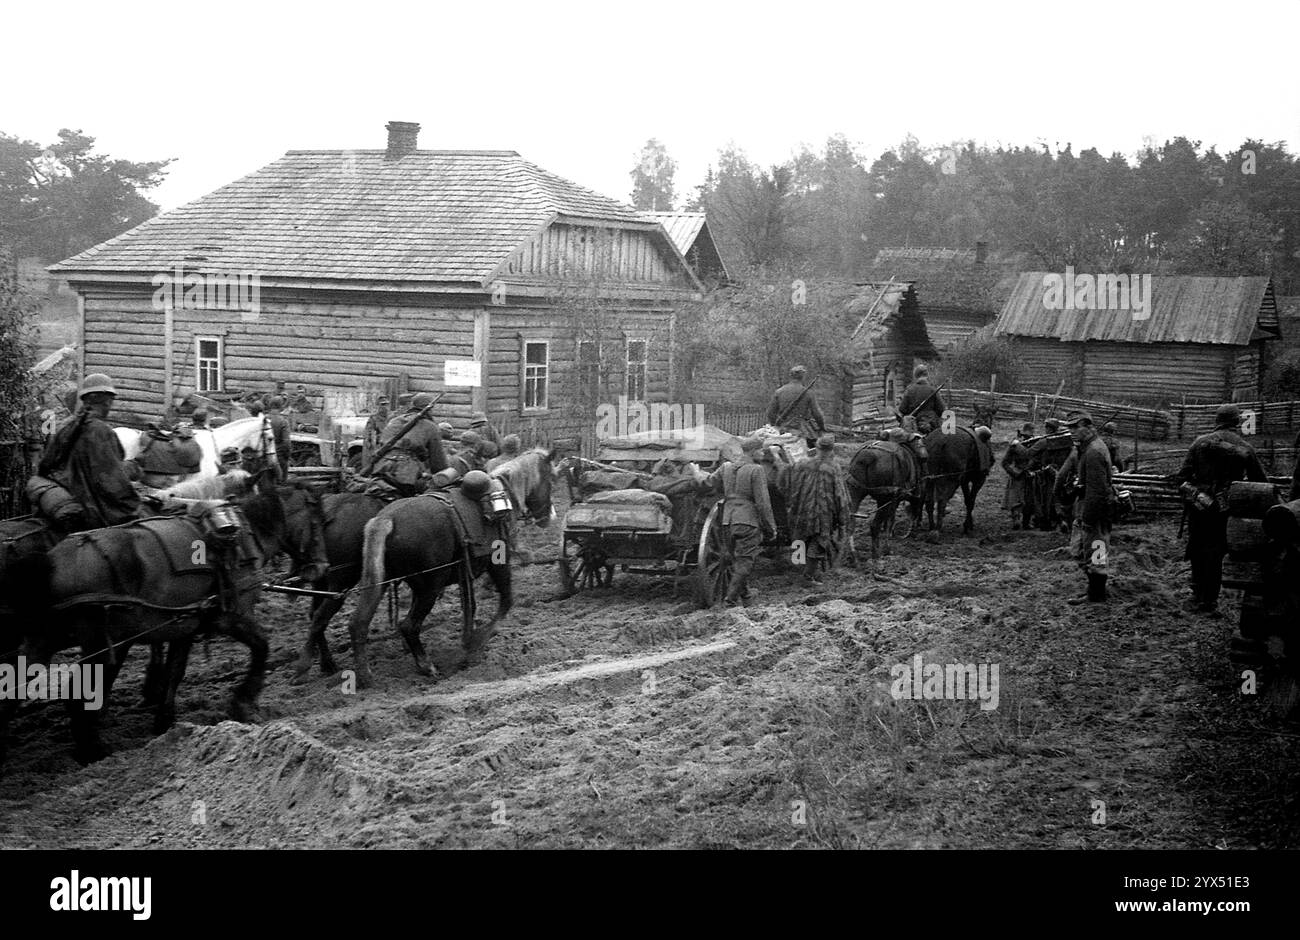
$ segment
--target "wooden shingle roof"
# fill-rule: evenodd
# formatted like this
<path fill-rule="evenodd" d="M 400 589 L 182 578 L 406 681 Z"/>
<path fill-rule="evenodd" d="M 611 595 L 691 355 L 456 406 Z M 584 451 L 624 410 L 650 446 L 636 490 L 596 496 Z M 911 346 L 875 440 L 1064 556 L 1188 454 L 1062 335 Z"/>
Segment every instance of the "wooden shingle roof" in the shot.
<path fill-rule="evenodd" d="M 116 237 L 50 268 L 68 277 L 168 272 L 178 265 L 223 273 L 254 272 L 262 277 L 351 282 L 402 282 L 482 285 L 515 248 L 554 219 L 620 227 L 652 228 L 635 209 L 567 181 L 508 151 L 460 151 L 416 150 L 396 160 L 385 159 L 385 150 L 343 151 L 291 151 L 269 165 L 184 206 L 158 216 Z"/>
<path fill-rule="evenodd" d="M 1149 317 L 1138 319 L 1128 309 L 1058 310 L 1046 308 L 1045 272 L 1031 272 L 1020 275 L 996 322 L 995 332 L 1000 335 L 1054 338 L 1067 342 L 1100 341 L 1145 343 L 1168 342 L 1245 345 L 1255 338 L 1276 335 L 1278 328 L 1277 306 L 1271 279 L 1263 277 L 1152 276 Z"/>

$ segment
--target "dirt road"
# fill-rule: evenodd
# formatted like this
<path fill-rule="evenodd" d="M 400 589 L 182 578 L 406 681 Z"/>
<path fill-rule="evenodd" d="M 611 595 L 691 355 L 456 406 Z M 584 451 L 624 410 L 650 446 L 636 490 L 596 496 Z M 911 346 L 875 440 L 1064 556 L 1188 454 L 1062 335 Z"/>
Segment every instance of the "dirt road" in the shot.
<path fill-rule="evenodd" d="M 1111 604 L 1075 608 L 1062 603 L 1083 584 L 1057 533 L 1011 532 L 1002 520 L 999 472 L 980 496 L 977 535 L 964 539 L 952 524 L 938 546 L 913 537 L 871 572 L 839 569 L 811 595 L 788 565 L 768 562 L 758 573 L 759 604 L 742 610 L 695 611 L 668 581 L 620 574 L 611 588 L 562 600 L 552 564 L 518 570 L 518 608 L 473 662 L 461 653 L 454 595 L 439 603 L 424 634 L 442 679 L 420 679 L 382 611 L 372 628 L 376 687 L 351 695 L 338 675 L 291 685 L 289 665 L 304 634 L 305 606 L 270 596 L 262 607 L 274 646 L 260 725 L 242 725 L 220 720 L 247 654 L 226 640 L 197 651 L 178 703 L 179 725 L 159 739 L 149 737 L 150 713 L 138 705 L 144 655 L 138 649 L 120 679 L 104 731 L 116 754 L 86 769 L 72 762 L 66 717 L 57 705 L 28 704 L 15 723 L 9 766 L 0 782 L 0 845 L 7 847 L 802 847 L 1295 847 L 1300 841 L 1296 735 L 1274 721 L 1261 696 L 1243 696 L 1227 654 L 1233 620 L 1187 614 L 1184 565 L 1172 523 L 1122 527 L 1115 536 Z M 998 666 L 997 708 L 975 701 L 893 698 L 891 669 L 919 655 L 925 663 Z M 339 617 L 329 635 L 347 668 L 346 617 Z M 557 530 L 528 532 L 533 547 L 553 554 Z"/>

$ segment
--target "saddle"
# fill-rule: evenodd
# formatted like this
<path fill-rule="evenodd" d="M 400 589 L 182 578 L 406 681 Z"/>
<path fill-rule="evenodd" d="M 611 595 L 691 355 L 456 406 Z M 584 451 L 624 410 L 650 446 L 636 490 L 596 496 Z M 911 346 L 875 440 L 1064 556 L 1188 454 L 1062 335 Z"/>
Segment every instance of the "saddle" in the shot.
<path fill-rule="evenodd" d="M 134 461 L 145 475 L 168 476 L 182 476 L 198 473 L 203 455 L 202 447 L 192 438 L 152 428 L 146 436 L 146 444 Z"/>
<path fill-rule="evenodd" d="M 988 428 L 983 426 L 977 426 L 973 428 L 963 427 L 961 429 L 971 436 L 976 445 L 979 463 L 979 472 L 984 473 L 989 472 L 993 466 L 994 460 L 991 444 L 992 431 Z"/>
<path fill-rule="evenodd" d="M 486 517 L 481 503 L 463 494 L 459 485 L 422 494 L 426 498 L 435 499 L 447 506 L 456 525 L 458 535 L 463 545 L 467 546 L 471 557 L 480 558 L 492 554 L 494 542 L 502 537 L 499 523 Z"/>

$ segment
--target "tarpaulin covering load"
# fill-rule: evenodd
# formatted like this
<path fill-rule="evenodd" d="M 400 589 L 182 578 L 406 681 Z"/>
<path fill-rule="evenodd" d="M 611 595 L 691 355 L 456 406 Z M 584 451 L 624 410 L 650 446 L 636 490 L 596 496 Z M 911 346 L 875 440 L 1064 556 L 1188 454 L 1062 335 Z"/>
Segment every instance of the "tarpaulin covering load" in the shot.
<path fill-rule="evenodd" d="M 672 504 L 666 495 L 642 490 L 619 490 L 595 494 L 588 501 L 571 506 L 565 517 L 565 528 L 629 529 L 668 534 L 672 529 Z"/>
<path fill-rule="evenodd" d="M 599 441 L 602 460 L 655 460 L 667 457 L 676 460 L 687 460 L 706 463 L 719 460 L 738 459 L 741 453 L 739 438 L 711 425 L 704 424 L 682 429 L 674 428 L 646 431 Z"/>

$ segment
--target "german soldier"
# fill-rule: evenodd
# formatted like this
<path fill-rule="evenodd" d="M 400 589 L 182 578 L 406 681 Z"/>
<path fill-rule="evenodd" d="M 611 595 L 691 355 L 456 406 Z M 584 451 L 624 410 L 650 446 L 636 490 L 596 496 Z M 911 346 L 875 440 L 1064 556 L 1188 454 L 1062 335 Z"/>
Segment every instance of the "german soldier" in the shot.
<path fill-rule="evenodd" d="M 413 421 L 418 421 L 375 466 L 374 473 L 393 485 L 403 496 L 414 495 L 421 491 L 420 480 L 422 473 L 436 474 L 448 466 L 437 424 L 423 411 L 434 401 L 430 393 L 420 393 L 413 396 L 407 411 L 390 419 L 381 436 L 381 447 L 393 440 Z"/>
<path fill-rule="evenodd" d="M 60 425 L 53 434 L 38 467 L 38 473 L 55 481 L 69 491 L 84 507 L 84 527 L 93 528 L 115 525 L 138 518 L 139 498 L 123 465 L 124 453 L 120 442 L 107 421 L 116 393 L 112 380 L 106 375 L 97 373 L 86 376 L 79 393 L 80 412 Z"/>
<path fill-rule="evenodd" d="M 380 395 L 377 400 L 375 410 L 368 418 L 363 433 L 364 451 L 366 460 L 371 459 L 380 445 L 380 440 L 384 430 L 390 418 L 390 402 L 387 396 Z"/>
<path fill-rule="evenodd" d="M 1126 467 L 1126 462 L 1122 455 L 1121 445 L 1116 437 L 1118 430 L 1114 422 L 1108 421 L 1102 426 L 1101 436 L 1111 455 L 1112 464 L 1118 472 L 1123 472 Z"/>
<path fill-rule="evenodd" d="M 283 396 L 275 395 L 266 402 L 266 417 L 270 427 L 274 441 L 280 479 L 287 482 L 289 476 L 289 469 L 292 446 L 291 431 L 289 420 L 281 413 L 287 404 Z"/>
<path fill-rule="evenodd" d="M 726 529 L 733 560 L 732 576 L 724 602 L 732 606 L 749 597 L 748 581 L 765 537 L 772 538 L 776 536 L 776 524 L 770 501 L 766 471 L 759 462 L 763 443 L 757 438 L 747 437 L 741 443 L 742 454 L 737 460 L 729 462 L 709 477 L 710 481 L 720 478 L 725 499 L 722 522 Z"/>
<path fill-rule="evenodd" d="M 913 369 L 913 381 L 906 389 L 896 408 L 900 421 L 910 415 L 915 421 L 917 432 L 924 435 L 941 426 L 943 414 L 946 406 L 940 392 L 930 384 L 927 365 L 919 364 Z"/>
<path fill-rule="evenodd" d="M 790 381 L 776 390 L 767 410 L 767 422 L 780 430 L 797 432 L 805 438 L 810 451 L 815 447 L 817 437 L 825 431 L 825 420 L 815 395 L 804 383 L 807 371 L 804 366 L 796 365 L 790 369 Z"/>
<path fill-rule="evenodd" d="M 1175 479 L 1188 506 L 1188 538 L 1185 556 L 1191 563 L 1191 575 L 1195 605 L 1201 612 L 1216 612 L 1222 577 L 1222 560 L 1227 551 L 1227 512 L 1226 493 L 1231 483 L 1243 479 L 1266 483 L 1267 476 L 1254 450 L 1238 432 L 1242 417 L 1237 406 L 1226 403 L 1217 410 L 1214 430 L 1194 440 Z"/>
<path fill-rule="evenodd" d="M 822 583 L 822 573 L 832 566 L 842 547 L 852 509 L 842 476 L 835 460 L 834 437 L 828 434 L 819 438 L 813 455 L 795 465 L 791 472 L 789 504 L 791 508 L 790 525 L 792 539 L 804 542 L 805 556 L 804 578 L 815 583 Z"/>
<path fill-rule="evenodd" d="M 1112 482 L 1112 466 L 1108 449 L 1093 426 L 1090 415 L 1080 412 L 1067 421 L 1074 442 L 1078 449 L 1077 497 L 1070 546 L 1079 566 L 1087 576 L 1088 588 L 1086 593 L 1068 600 L 1071 605 L 1093 602 L 1103 602 L 1108 599 L 1107 586 L 1111 524 L 1114 513 L 1115 497 Z"/>
<path fill-rule="evenodd" d="M 1001 462 L 1002 467 L 1008 477 L 1003 503 L 1003 508 L 1010 511 L 1013 529 L 1028 528 L 1030 515 L 1030 501 L 1028 497 L 1029 483 L 1028 473 L 1029 461 L 1029 448 L 1021 442 L 1034 435 L 1034 425 L 1027 423 L 1022 426 L 1009 446 Z"/>
<path fill-rule="evenodd" d="M 489 441 L 500 449 L 500 436 L 497 431 L 488 421 L 486 414 L 482 412 L 473 412 L 470 418 L 469 429 L 475 432 L 485 441 Z"/>
<path fill-rule="evenodd" d="M 1029 447 L 1029 471 L 1031 475 L 1031 492 L 1034 511 L 1040 528 L 1049 530 L 1055 527 L 1059 518 L 1054 495 L 1055 485 L 1060 469 L 1075 446 L 1069 433 L 1061 431 L 1061 421 L 1050 417 L 1045 423 L 1045 435 Z"/>

